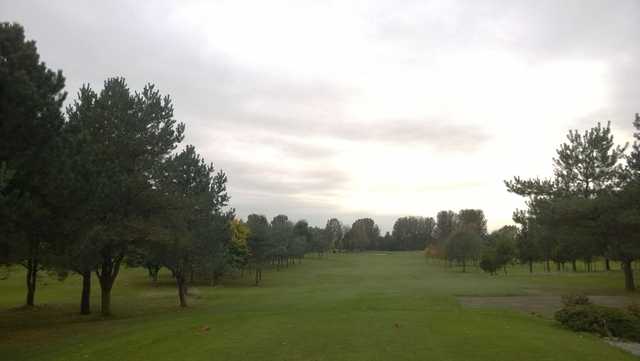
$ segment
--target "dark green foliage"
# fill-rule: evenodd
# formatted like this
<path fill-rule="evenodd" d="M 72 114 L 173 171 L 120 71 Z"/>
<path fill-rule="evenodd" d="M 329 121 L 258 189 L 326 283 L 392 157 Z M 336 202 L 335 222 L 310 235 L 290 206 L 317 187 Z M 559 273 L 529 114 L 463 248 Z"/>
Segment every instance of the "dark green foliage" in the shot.
<path fill-rule="evenodd" d="M 205 163 L 204 159 L 195 151 L 195 147 L 188 145 L 183 151 L 167 158 L 157 169 L 154 179 L 154 183 L 160 203 L 165 209 L 163 213 L 157 215 L 160 224 L 152 225 L 151 234 L 145 254 L 149 255 L 150 261 L 155 261 L 171 270 L 176 280 L 181 307 L 186 307 L 187 280 L 196 274 L 202 277 L 207 276 L 213 281 L 221 274 L 225 272 L 227 267 L 241 261 L 242 245 L 231 242 L 235 229 L 230 226 L 234 213 L 224 213 L 223 208 L 227 206 L 229 198 L 226 192 L 226 175 L 222 172 L 215 172 L 213 165 Z"/>
<path fill-rule="evenodd" d="M 457 214 L 452 211 L 439 211 L 436 217 L 436 223 L 434 231 L 434 238 L 438 243 L 443 244 L 446 239 L 454 232 L 457 226 Z"/>
<path fill-rule="evenodd" d="M 271 256 L 279 257 L 280 258 L 279 262 L 287 256 L 289 251 L 289 248 L 293 239 L 293 224 L 286 215 L 281 214 L 274 217 L 271 222 L 270 229 L 270 234 L 269 236 L 271 245 L 270 252 Z"/>
<path fill-rule="evenodd" d="M 433 233 L 435 226 L 434 218 L 426 217 L 415 217 L 411 216 L 398 218 L 394 224 L 392 235 L 395 243 L 390 250 L 422 250 L 433 241 Z"/>
<path fill-rule="evenodd" d="M 458 212 L 457 218 L 456 230 L 462 230 L 468 232 L 474 233 L 482 237 L 487 236 L 487 221 L 483 211 L 479 209 L 463 209 Z"/>
<path fill-rule="evenodd" d="M 352 225 L 351 229 L 345 234 L 347 249 L 350 250 L 360 250 L 375 249 L 376 244 L 380 236 L 380 231 L 378 227 L 371 218 L 363 218 L 355 221 Z"/>
<path fill-rule="evenodd" d="M 563 325 L 574 331 L 595 333 L 604 337 L 615 337 L 632 341 L 640 341 L 640 318 L 625 310 L 621 309 L 590 304 L 579 304 L 565 307 L 555 313 L 555 319 Z"/>
<path fill-rule="evenodd" d="M 622 163 L 626 146 L 615 146 L 609 122 L 605 127 L 599 123 L 585 132 L 569 131 L 566 142 L 560 146 L 554 159 L 554 177 L 546 180 L 534 179 L 524 180 L 517 177 L 505 183 L 509 191 L 528 198 L 528 210 L 514 213 L 514 219 L 521 227 L 516 238 L 520 262 L 528 262 L 532 271 L 532 263 L 537 260 L 544 260 L 546 270 L 550 271 L 550 261 L 555 261 L 558 270 L 564 269 L 565 263 L 569 262 L 573 270 L 577 271 L 576 260 L 583 260 L 587 270 L 591 270 L 592 263 L 599 257 L 611 258 L 621 261 L 624 270 L 626 288 L 632 291 L 635 287 L 629 264 L 640 255 L 637 245 L 633 242 L 636 224 L 635 205 L 628 200 L 635 199 L 636 187 L 628 176 L 629 172 Z"/>
<path fill-rule="evenodd" d="M 517 228 L 514 226 L 505 226 L 500 229 L 491 233 L 486 241 L 481 255 L 480 268 L 493 275 L 498 269 L 502 268 L 506 274 L 508 265 L 512 263 L 516 255 L 516 248 L 515 241 L 517 233 Z"/>
<path fill-rule="evenodd" d="M 0 218 L 0 262 L 18 264 L 27 268 L 27 305 L 32 306 L 34 302 L 37 275 L 40 270 L 51 265 L 52 250 L 57 246 L 56 241 L 62 239 L 56 217 L 64 216 L 56 208 L 56 188 L 59 183 L 57 170 L 60 165 L 60 138 L 64 121 L 61 110 L 66 94 L 63 90 L 65 81 L 61 71 L 52 71 L 41 61 L 34 41 L 26 41 L 23 27 L 17 24 L 0 23 L 0 168 L 2 172 L 2 186 L 0 190 L 1 213 Z"/>
<path fill-rule="evenodd" d="M 69 132 L 74 148 L 77 152 L 77 160 L 70 165 L 70 172 L 77 178 L 76 183 L 82 183 L 84 192 L 78 197 L 84 199 L 81 217 L 85 228 L 80 239 L 85 240 L 83 245 L 96 251 L 99 256 L 96 267 L 103 295 L 103 314 L 109 315 L 111 289 L 119 271 L 122 262 L 127 253 L 149 238 L 157 218 L 166 208 L 154 187 L 153 177 L 165 158 L 172 152 L 183 137 L 184 125 L 177 122 L 173 117 L 173 108 L 170 98 L 161 96 L 153 85 L 148 85 L 139 93 L 131 93 L 123 78 L 107 79 L 99 95 L 86 85 L 80 90 L 78 98 L 68 110 Z"/>
<path fill-rule="evenodd" d="M 451 261 L 458 262 L 462 267 L 462 271 L 466 273 L 466 267 L 469 261 L 478 257 L 481 250 L 482 242 L 482 238 L 477 233 L 467 230 L 459 230 L 451 235 L 446 244 L 446 251 L 447 259 Z"/>
<path fill-rule="evenodd" d="M 326 238 L 326 243 L 325 247 L 327 251 L 334 248 L 338 248 L 344 236 L 344 231 L 342 223 L 336 218 L 332 218 L 328 220 L 324 230 L 324 234 Z"/>
<path fill-rule="evenodd" d="M 480 268 L 484 271 L 492 275 L 496 274 L 496 272 L 500 267 L 500 265 L 497 259 L 498 259 L 495 248 L 488 248 L 482 251 L 481 258 L 479 264 Z"/>
<path fill-rule="evenodd" d="M 257 286 L 261 279 L 262 273 L 262 269 L 270 254 L 271 243 L 270 242 L 270 225 L 267 219 L 264 215 L 250 214 L 247 218 L 246 224 L 249 229 L 249 233 L 247 241 L 249 252 L 249 260 L 253 265 L 255 269 L 255 285 Z"/>

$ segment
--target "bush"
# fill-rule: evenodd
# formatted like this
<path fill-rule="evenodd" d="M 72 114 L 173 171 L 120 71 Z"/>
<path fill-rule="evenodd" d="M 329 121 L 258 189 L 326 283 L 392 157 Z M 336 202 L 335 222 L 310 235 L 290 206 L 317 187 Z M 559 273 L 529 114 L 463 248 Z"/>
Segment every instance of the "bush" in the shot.
<path fill-rule="evenodd" d="M 590 304 L 579 304 L 567 306 L 556 312 L 555 319 L 562 324 L 572 330 L 576 331 L 596 333 L 602 336 L 611 337 L 611 336 L 634 341 L 640 341 L 640 318 L 639 318 L 627 310 Z"/>
<path fill-rule="evenodd" d="M 563 295 L 562 298 L 562 302 L 566 308 L 567 307 L 577 305 L 590 305 L 591 303 L 589 299 L 586 295 L 580 294 L 571 294 L 567 295 Z"/>

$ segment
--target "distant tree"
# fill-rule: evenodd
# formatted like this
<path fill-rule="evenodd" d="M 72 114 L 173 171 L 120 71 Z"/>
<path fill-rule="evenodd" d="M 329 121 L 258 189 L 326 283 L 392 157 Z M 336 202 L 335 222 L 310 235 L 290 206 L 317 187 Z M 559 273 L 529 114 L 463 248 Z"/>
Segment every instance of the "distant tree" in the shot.
<path fill-rule="evenodd" d="M 380 236 L 380 231 L 378 227 L 371 218 L 363 218 L 357 220 L 353 223 L 349 233 L 350 237 L 349 238 L 352 250 L 363 250 L 370 249 L 374 243 Z"/>
<path fill-rule="evenodd" d="M 489 242 L 496 252 L 496 258 L 497 266 L 503 268 L 504 272 L 507 273 L 507 265 L 511 264 L 516 256 L 516 239 L 518 231 L 517 227 L 509 225 L 507 225 L 493 232 L 489 236 Z"/>
<path fill-rule="evenodd" d="M 452 211 L 439 211 L 436 217 L 436 223 L 434 231 L 435 240 L 439 243 L 443 244 L 445 240 L 449 238 L 452 233 L 456 230 L 457 226 L 457 214 Z"/>
<path fill-rule="evenodd" d="M 526 212 L 521 210 L 516 210 L 513 215 L 513 221 L 521 226 L 516 234 L 516 247 L 517 257 L 520 262 L 528 264 L 530 273 L 533 273 L 533 263 L 540 259 L 540 252 L 538 244 L 536 240 L 536 234 L 535 230 L 536 224 Z"/>
<path fill-rule="evenodd" d="M 55 196 L 58 175 L 56 170 L 59 165 L 59 143 L 64 121 L 61 109 L 67 93 L 63 91 L 65 80 L 61 71 L 53 72 L 41 61 L 34 41 L 26 41 L 22 25 L 9 23 L 0 23 L 0 165 L 4 173 L 3 188 L 0 192 L 3 213 L 9 216 L 0 221 L 0 236 L 4 245 L 4 262 L 23 265 L 27 272 L 26 283 L 27 289 L 26 306 L 34 306 L 38 272 L 45 267 L 54 248 L 56 235 L 64 218 L 57 219 L 56 204 L 51 196 Z"/>
<path fill-rule="evenodd" d="M 392 235 L 397 246 L 393 248 L 404 250 L 422 250 L 432 241 L 435 224 L 434 220 L 431 218 L 417 217 L 399 217 L 394 224 Z"/>
<path fill-rule="evenodd" d="M 270 232 L 271 254 L 275 261 L 278 269 L 284 264 L 288 265 L 290 250 L 290 246 L 293 239 L 293 224 L 286 215 L 281 214 L 274 217 L 271 222 Z"/>
<path fill-rule="evenodd" d="M 262 277 L 262 268 L 270 255 L 270 250 L 271 246 L 270 239 L 270 225 L 266 217 L 262 215 L 250 214 L 247 218 L 247 225 L 250 231 L 247 241 L 250 253 L 250 260 L 253 264 L 255 268 L 255 285 L 258 285 Z"/>
<path fill-rule="evenodd" d="M 327 221 L 324 234 L 326 235 L 326 237 L 328 244 L 328 249 L 338 248 L 340 242 L 344 236 L 344 231 L 342 223 L 336 218 L 332 218 Z"/>
<path fill-rule="evenodd" d="M 243 270 L 249 263 L 250 251 L 248 244 L 248 240 L 250 233 L 249 227 L 244 223 L 236 219 L 230 220 L 230 230 L 231 234 L 228 254 L 229 258 L 228 263 L 232 269 L 239 269 Z"/>
<path fill-rule="evenodd" d="M 482 244 L 482 238 L 478 233 L 468 230 L 463 229 L 457 231 L 451 235 L 446 244 L 447 246 L 446 251 L 448 259 L 459 263 L 462 265 L 463 272 L 466 272 L 466 266 L 468 261 L 476 258 L 479 256 Z"/>
<path fill-rule="evenodd" d="M 308 224 L 307 220 L 300 220 L 295 223 L 292 232 L 293 232 L 293 236 L 290 241 L 289 252 L 289 256 L 294 257 L 293 259 L 300 259 L 305 255 L 306 251 L 314 247 L 319 250 L 321 241 L 322 240 L 313 238 L 312 231 Z"/>
<path fill-rule="evenodd" d="M 457 229 L 474 233 L 482 237 L 487 236 L 487 221 L 484 214 L 482 210 L 478 209 L 463 209 L 458 212 L 457 219 Z"/>
<path fill-rule="evenodd" d="M 396 242 L 390 232 L 386 232 L 384 236 L 382 237 L 381 242 L 381 246 L 383 250 L 393 250 L 396 245 Z"/>
<path fill-rule="evenodd" d="M 484 271 L 491 274 L 491 275 L 495 275 L 500 267 L 497 253 L 495 247 L 487 247 L 482 250 L 480 258 L 479 267 Z"/>

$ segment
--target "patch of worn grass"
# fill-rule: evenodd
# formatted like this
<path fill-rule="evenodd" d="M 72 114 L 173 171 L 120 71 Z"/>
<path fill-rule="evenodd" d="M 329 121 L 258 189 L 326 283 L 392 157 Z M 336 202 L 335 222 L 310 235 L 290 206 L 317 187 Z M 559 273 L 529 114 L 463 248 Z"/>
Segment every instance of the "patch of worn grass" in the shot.
<path fill-rule="evenodd" d="M 196 286 L 189 309 L 178 309 L 175 287 L 167 273 L 163 274 L 160 286 L 152 288 L 143 269 L 124 270 L 113 289 L 114 318 L 104 319 L 97 315 L 86 317 L 77 315 L 80 287 L 79 278 L 73 277 L 61 283 L 53 279 L 42 280 L 36 299 L 41 306 L 35 310 L 14 310 L 23 302 L 24 290 L 20 271 L 0 283 L 0 353 L 2 360 L 281 360 L 540 360 L 634 360 L 632 356 L 610 346 L 594 336 L 577 334 L 559 327 L 552 321 L 513 311 L 462 308 L 455 299 L 457 295 L 493 295 L 552 294 L 586 290 L 590 294 L 620 294 L 623 278 L 616 272 L 589 273 L 528 274 L 525 269 L 512 269 L 508 275 L 489 276 L 474 269 L 467 273 L 445 268 L 438 262 L 426 263 L 419 252 L 393 252 L 384 257 L 371 253 L 333 255 L 324 259 L 307 258 L 303 263 L 279 272 L 272 270 L 265 272 L 262 287 L 252 287 L 250 277 L 226 280 L 223 287 Z M 98 310 L 99 296 L 94 282 L 93 309 Z"/>

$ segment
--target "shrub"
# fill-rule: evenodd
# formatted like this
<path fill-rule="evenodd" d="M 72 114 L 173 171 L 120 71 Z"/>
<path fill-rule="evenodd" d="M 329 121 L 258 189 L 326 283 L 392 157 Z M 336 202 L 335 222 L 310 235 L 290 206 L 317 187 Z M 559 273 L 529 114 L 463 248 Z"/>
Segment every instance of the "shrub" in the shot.
<path fill-rule="evenodd" d="M 567 306 L 556 312 L 555 319 L 562 324 L 572 330 L 576 331 L 596 333 L 602 336 L 616 337 L 633 341 L 640 341 L 640 319 L 629 311 L 621 309 L 590 304 L 578 304 Z"/>
<path fill-rule="evenodd" d="M 562 302 L 566 308 L 567 307 L 577 305 L 587 305 L 591 304 L 590 300 L 589 299 L 586 295 L 580 294 L 570 294 L 568 295 L 563 295 L 562 298 Z"/>

